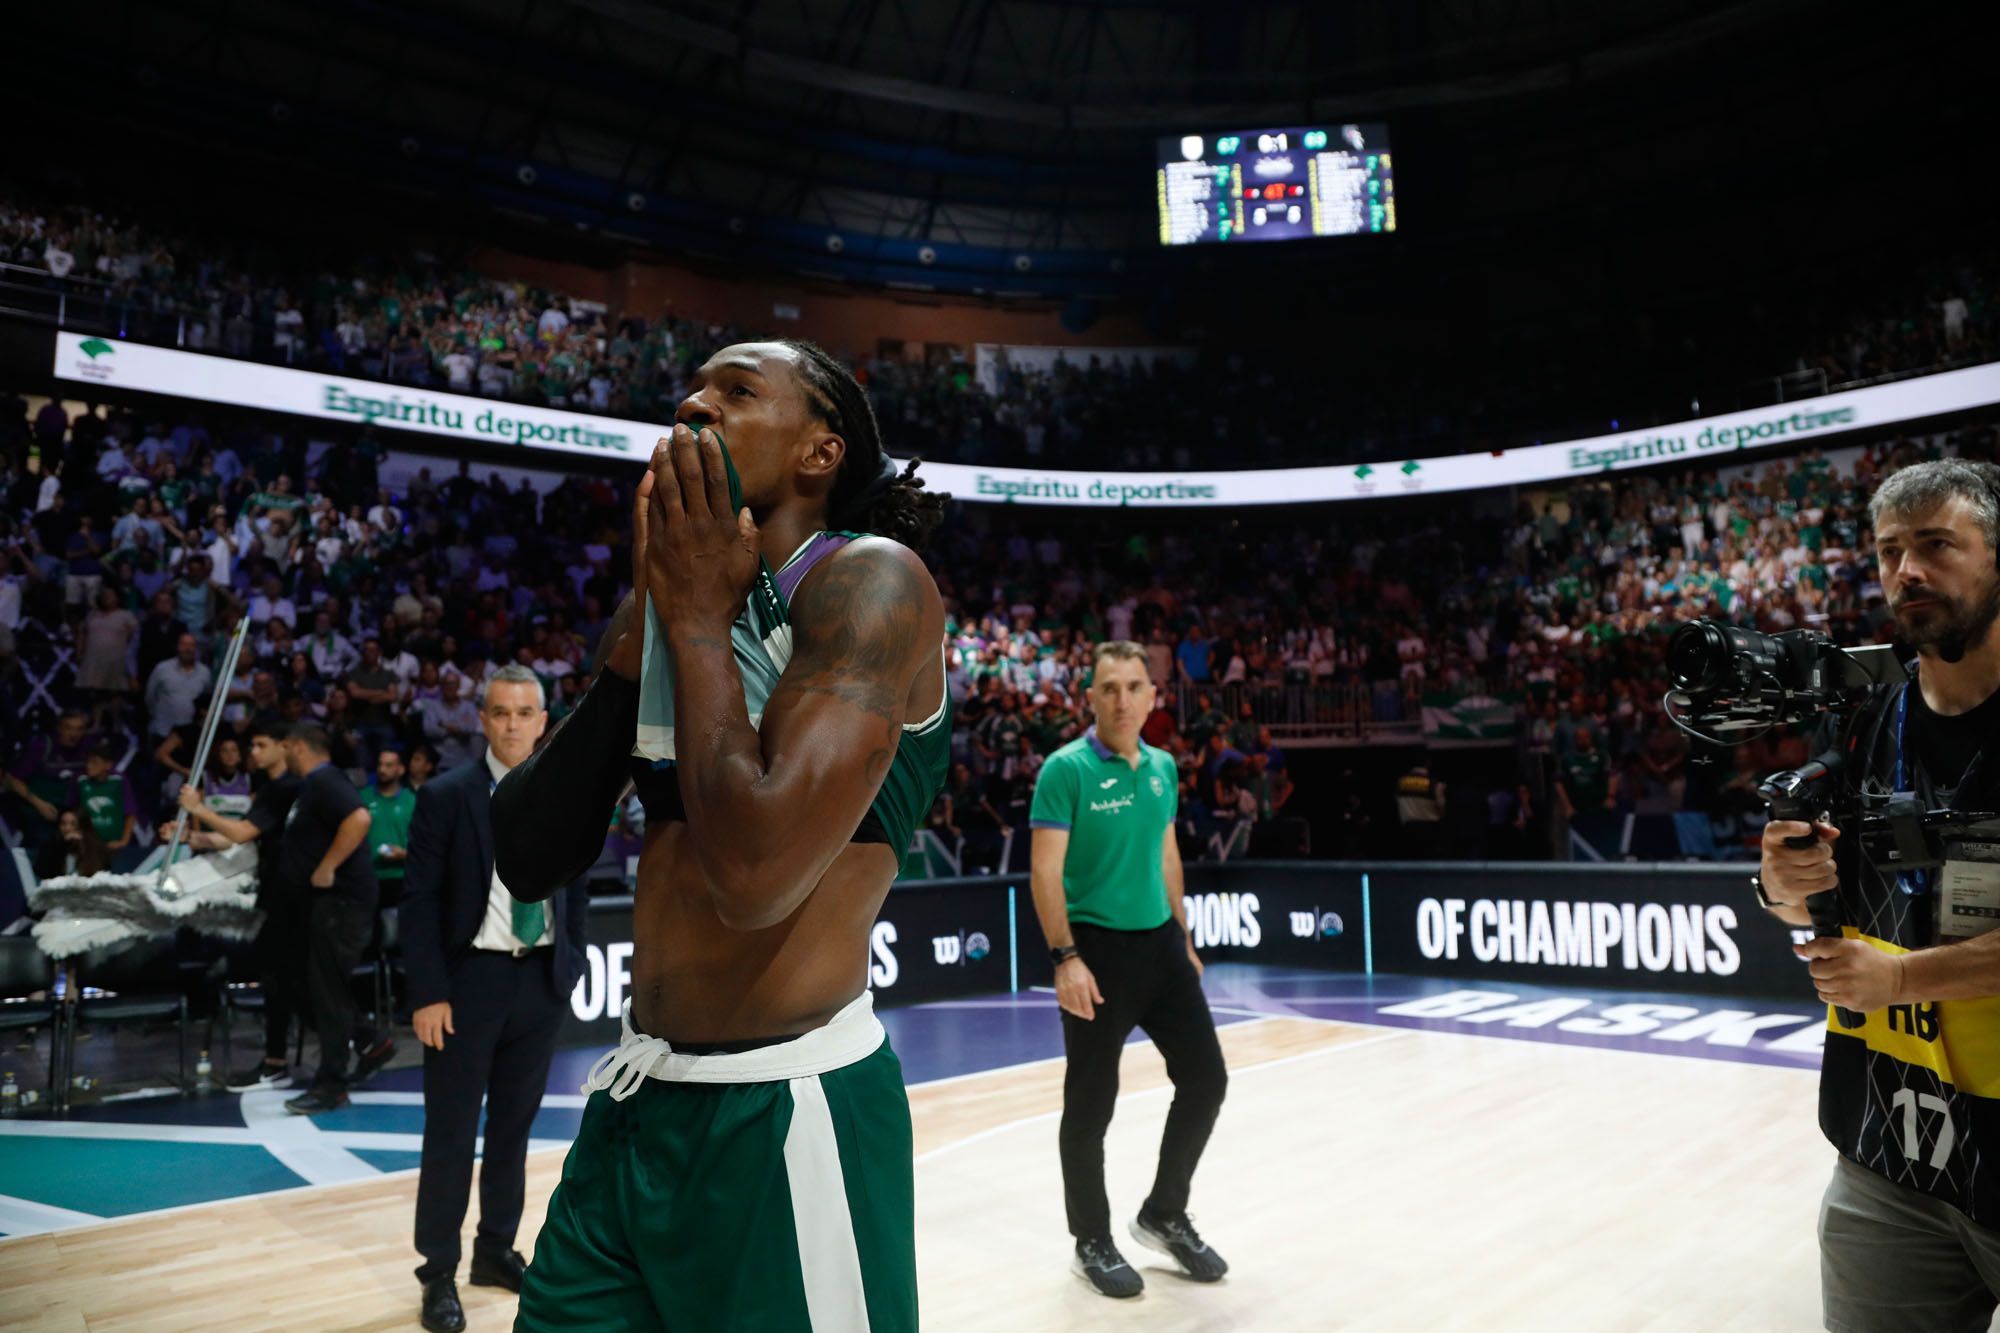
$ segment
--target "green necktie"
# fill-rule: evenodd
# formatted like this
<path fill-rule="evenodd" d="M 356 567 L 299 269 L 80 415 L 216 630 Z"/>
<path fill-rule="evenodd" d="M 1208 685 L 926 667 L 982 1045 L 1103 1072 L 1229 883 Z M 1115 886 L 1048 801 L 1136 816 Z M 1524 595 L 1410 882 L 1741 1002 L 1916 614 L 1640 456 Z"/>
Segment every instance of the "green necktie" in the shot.
<path fill-rule="evenodd" d="M 510 890 L 509 895 L 512 900 L 511 915 L 511 928 L 521 945 L 528 948 L 537 946 L 545 925 L 545 909 L 540 902 L 525 902 L 513 897 Z M 497 779 L 492 779 L 489 773 L 489 794 L 497 788 Z"/>
<path fill-rule="evenodd" d="M 516 898 L 512 904 L 512 930 L 522 945 L 531 948 L 536 946 L 544 929 L 545 919 L 545 909 L 540 902 L 524 902 Z"/>

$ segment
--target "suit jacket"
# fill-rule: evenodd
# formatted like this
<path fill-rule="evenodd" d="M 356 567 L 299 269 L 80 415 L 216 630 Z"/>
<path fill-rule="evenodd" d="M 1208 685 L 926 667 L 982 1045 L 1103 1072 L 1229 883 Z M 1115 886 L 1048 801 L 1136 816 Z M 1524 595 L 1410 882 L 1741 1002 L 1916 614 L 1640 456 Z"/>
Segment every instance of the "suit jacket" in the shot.
<path fill-rule="evenodd" d="M 399 923 L 411 1008 L 451 1000 L 451 978 L 467 955 L 486 914 L 495 861 L 489 772 L 483 760 L 452 769 L 420 788 L 410 831 Z M 581 877 L 548 899 L 554 942 L 550 961 L 557 994 L 568 996 L 586 964 L 588 897 Z"/>

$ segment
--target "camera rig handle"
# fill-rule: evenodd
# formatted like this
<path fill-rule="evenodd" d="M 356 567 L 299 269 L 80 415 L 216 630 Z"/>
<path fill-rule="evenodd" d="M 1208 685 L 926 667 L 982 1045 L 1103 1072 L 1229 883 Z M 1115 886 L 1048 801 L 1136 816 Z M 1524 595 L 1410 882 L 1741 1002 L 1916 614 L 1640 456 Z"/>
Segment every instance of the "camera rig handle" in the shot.
<path fill-rule="evenodd" d="M 1815 823 L 1826 816 L 1825 802 L 1816 790 L 1834 774 L 1837 759 L 1830 763 L 1822 757 L 1797 769 L 1771 774 L 1759 783 L 1755 793 L 1768 804 L 1771 819 L 1807 823 L 1808 834 L 1784 839 L 1788 848 L 1805 849 L 1819 841 Z M 1828 891 L 1808 896 L 1806 905 L 1816 937 L 1840 939 L 1843 935 L 1836 892 Z M 1859 1028 L 1865 1020 L 1861 1013 L 1836 1007 L 1836 1019 L 1844 1029 Z"/>

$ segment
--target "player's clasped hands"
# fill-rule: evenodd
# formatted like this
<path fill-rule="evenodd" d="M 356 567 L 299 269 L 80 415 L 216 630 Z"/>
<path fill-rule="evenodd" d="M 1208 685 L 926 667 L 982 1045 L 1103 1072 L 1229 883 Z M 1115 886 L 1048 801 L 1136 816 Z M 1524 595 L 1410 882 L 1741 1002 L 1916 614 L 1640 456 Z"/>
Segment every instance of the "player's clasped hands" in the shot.
<path fill-rule="evenodd" d="M 1802 906 L 1809 896 L 1834 889 L 1839 881 L 1833 855 L 1833 844 L 1841 834 L 1832 824 L 1822 822 L 1810 826 L 1804 822 L 1774 820 L 1766 824 L 1763 835 L 1761 875 L 1765 893 L 1772 901 L 1792 906 Z M 1800 837 L 1816 828 L 1819 838 L 1811 847 L 1795 848 L 1786 845 L 1786 839 Z"/>
<path fill-rule="evenodd" d="M 757 570 L 756 526 L 747 507 L 737 515 L 730 502 L 728 472 L 719 437 L 713 429 L 680 423 L 657 445 L 635 500 L 635 562 L 661 616 L 685 615 L 695 623 L 727 625 L 741 610 Z"/>

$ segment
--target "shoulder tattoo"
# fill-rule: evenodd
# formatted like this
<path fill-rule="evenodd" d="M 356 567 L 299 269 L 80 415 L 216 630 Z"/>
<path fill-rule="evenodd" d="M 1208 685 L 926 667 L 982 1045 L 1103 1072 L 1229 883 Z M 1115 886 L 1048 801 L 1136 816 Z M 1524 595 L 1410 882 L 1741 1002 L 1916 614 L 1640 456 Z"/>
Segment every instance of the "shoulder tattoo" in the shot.
<path fill-rule="evenodd" d="M 925 600 L 922 582 L 904 560 L 891 553 L 864 550 L 834 558 L 801 588 L 791 610 L 794 633 L 794 670 L 786 684 L 803 692 L 832 694 L 893 725 L 899 723 L 910 682 L 905 678 L 911 647 L 923 630 Z"/>

